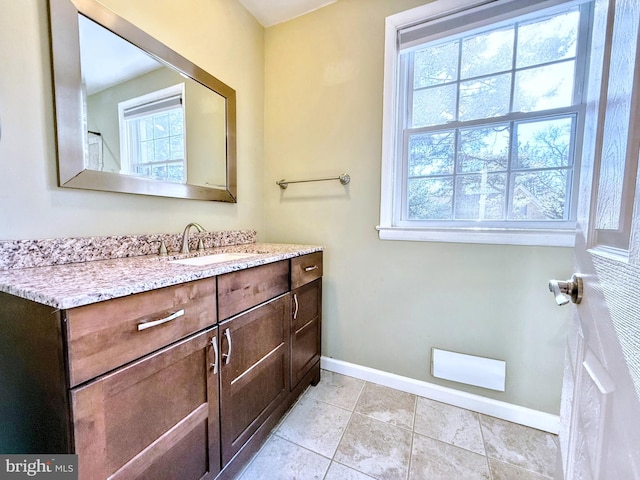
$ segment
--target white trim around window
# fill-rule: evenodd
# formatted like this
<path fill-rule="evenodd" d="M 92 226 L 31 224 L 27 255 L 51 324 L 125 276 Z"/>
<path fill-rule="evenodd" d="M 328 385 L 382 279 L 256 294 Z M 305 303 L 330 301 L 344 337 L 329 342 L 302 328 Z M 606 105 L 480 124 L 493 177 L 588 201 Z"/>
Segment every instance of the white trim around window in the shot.
<path fill-rule="evenodd" d="M 401 210 L 402 194 L 398 193 L 399 170 L 397 165 L 398 145 L 396 141 L 398 129 L 399 87 L 399 32 L 431 19 L 442 18 L 477 8 L 486 9 L 511 3 L 527 5 L 519 14 L 568 3 L 568 0 L 548 0 L 534 3 L 515 0 L 436 0 L 428 4 L 387 17 L 385 25 L 385 55 L 384 70 L 382 156 L 380 222 L 377 228 L 381 240 L 395 240 L 498 244 L 554 246 L 572 247 L 575 243 L 575 222 L 570 220 L 560 221 L 556 225 L 549 228 L 534 228 L 528 223 L 519 224 L 515 222 L 508 226 L 490 226 L 471 221 L 464 225 L 446 225 L 446 222 L 408 225 L 397 218 L 397 212 Z"/>

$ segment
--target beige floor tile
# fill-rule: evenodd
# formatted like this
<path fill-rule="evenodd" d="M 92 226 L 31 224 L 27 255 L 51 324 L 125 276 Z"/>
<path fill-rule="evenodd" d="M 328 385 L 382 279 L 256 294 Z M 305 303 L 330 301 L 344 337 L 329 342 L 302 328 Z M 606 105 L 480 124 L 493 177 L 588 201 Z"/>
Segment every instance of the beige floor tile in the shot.
<path fill-rule="evenodd" d="M 326 476 L 324 480 L 371 480 L 374 478 L 365 474 L 336 462 L 332 462 L 330 466 Z"/>
<path fill-rule="evenodd" d="M 370 383 L 366 383 L 357 403 L 355 409 L 356 412 L 363 414 L 381 421 L 405 428 L 409 429 L 413 429 L 413 424 L 416 400 L 416 395 L 403 392 L 390 388 Z"/>
<path fill-rule="evenodd" d="M 486 457 L 482 455 L 424 436 L 414 433 L 413 442 L 411 464 L 409 476 L 409 480 L 490 480 L 490 475 Z"/>
<path fill-rule="evenodd" d="M 414 432 L 484 455 L 485 451 L 480 426 L 478 414 L 474 412 L 443 403 L 421 397 L 418 397 L 417 402 Z"/>
<path fill-rule="evenodd" d="M 360 394 L 364 386 L 365 382 L 362 380 L 328 371 L 322 369 L 321 376 L 321 380 L 317 386 L 309 388 L 304 394 L 333 405 L 348 409 L 353 410 Z"/>
<path fill-rule="evenodd" d="M 558 447 L 556 437 L 548 433 L 484 415 L 480 415 L 480 421 L 488 457 L 512 464 L 548 477 L 553 477 L 556 465 L 556 459 Z"/>
<path fill-rule="evenodd" d="M 348 423 L 351 415 L 350 411 L 315 399 L 309 396 L 304 396 L 289 413 L 276 432 L 277 435 L 327 457 L 332 458 Z"/>
<path fill-rule="evenodd" d="M 336 452 L 334 459 L 343 464 L 381 480 L 396 480 L 406 478 L 411 450 L 411 431 L 376 420 L 354 412 Z"/>
<path fill-rule="evenodd" d="M 518 467 L 492 459 L 489 459 L 489 464 L 493 479 L 494 480 L 548 480 L 549 478 L 527 470 L 522 469 Z"/>
<path fill-rule="evenodd" d="M 241 480 L 322 480 L 331 464 L 329 459 L 276 436 L 272 436 L 238 479 Z"/>
<path fill-rule="evenodd" d="M 272 432 L 268 440 L 245 470 L 238 476 L 238 480 L 405 480 L 548 480 L 553 477 L 558 447 L 557 436 L 508 422 L 331 372 L 323 371 L 320 385 L 307 389 Z"/>

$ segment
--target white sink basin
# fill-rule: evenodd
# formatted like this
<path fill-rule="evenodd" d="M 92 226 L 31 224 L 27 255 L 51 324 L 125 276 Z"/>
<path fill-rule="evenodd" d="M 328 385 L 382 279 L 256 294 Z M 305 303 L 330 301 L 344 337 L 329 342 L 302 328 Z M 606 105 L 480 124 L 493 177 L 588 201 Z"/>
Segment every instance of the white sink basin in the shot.
<path fill-rule="evenodd" d="M 256 253 L 221 253 L 211 255 L 168 261 L 171 263 L 195 266 L 202 266 L 225 262 L 243 259 L 260 255 Z"/>

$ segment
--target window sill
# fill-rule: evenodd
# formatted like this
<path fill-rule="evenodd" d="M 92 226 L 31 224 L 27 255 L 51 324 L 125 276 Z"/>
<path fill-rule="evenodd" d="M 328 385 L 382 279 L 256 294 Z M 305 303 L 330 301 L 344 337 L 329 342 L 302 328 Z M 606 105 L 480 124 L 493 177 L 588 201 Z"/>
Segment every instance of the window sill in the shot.
<path fill-rule="evenodd" d="M 575 246 L 575 231 L 566 229 L 525 229 L 451 228 L 439 228 L 393 227 L 377 226 L 380 240 L 421 241 L 432 242 L 467 243 L 536 246 L 550 246 L 571 247 Z"/>

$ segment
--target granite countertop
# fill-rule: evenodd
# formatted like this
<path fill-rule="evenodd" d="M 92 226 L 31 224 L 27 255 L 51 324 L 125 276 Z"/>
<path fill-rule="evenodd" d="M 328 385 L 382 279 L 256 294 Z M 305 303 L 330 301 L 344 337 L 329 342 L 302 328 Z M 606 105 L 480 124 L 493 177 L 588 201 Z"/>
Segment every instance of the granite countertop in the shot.
<path fill-rule="evenodd" d="M 194 252 L 189 254 L 164 256 L 150 255 L 47 266 L 6 270 L 0 270 L 0 291 L 14 295 L 59 309 L 70 308 L 186 282 L 201 279 L 315 252 L 322 251 L 322 246 L 261 243 L 251 243 L 238 245 L 209 248 L 202 252 Z M 229 252 L 250 253 L 259 254 L 247 258 L 201 266 L 185 265 L 170 262 L 171 260 Z"/>

